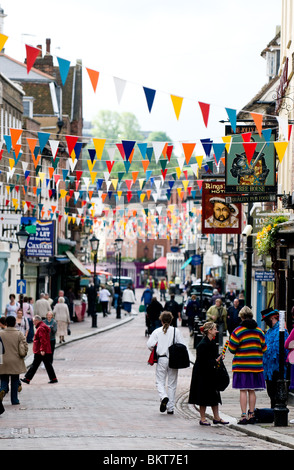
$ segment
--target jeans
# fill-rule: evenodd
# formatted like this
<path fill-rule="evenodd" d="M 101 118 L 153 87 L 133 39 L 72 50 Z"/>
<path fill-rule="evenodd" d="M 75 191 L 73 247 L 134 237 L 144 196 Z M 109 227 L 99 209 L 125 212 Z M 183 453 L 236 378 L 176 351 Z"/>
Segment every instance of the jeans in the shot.
<path fill-rule="evenodd" d="M 40 354 L 36 354 L 35 353 L 34 358 L 32 365 L 25 375 L 25 379 L 31 380 L 34 376 L 37 370 L 41 363 L 42 362 L 43 362 L 49 378 L 51 380 L 57 379 L 56 378 L 55 372 L 51 363 L 51 354 L 46 354 L 43 356 Z"/>
<path fill-rule="evenodd" d="M 4 390 L 6 394 L 7 392 L 8 394 L 9 386 L 9 378 L 10 376 L 11 386 L 11 392 L 10 390 L 11 396 L 11 403 L 13 404 L 17 404 L 19 403 L 18 398 L 19 375 L 19 374 L 8 375 L 4 374 L 5 375 L 1 375 L 1 390 Z"/>

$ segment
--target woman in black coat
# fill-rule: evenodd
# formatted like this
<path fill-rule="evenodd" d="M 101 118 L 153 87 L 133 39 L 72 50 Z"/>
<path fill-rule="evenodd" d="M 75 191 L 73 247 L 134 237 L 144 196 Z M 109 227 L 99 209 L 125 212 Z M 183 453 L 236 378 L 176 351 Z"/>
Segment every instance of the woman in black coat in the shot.
<path fill-rule="evenodd" d="M 208 405 L 212 408 L 214 418 L 213 421 L 214 424 L 227 424 L 229 423 L 222 420 L 219 415 L 219 404 L 222 404 L 221 399 L 220 392 L 216 390 L 215 369 L 217 362 L 220 358 L 217 346 L 214 339 L 217 332 L 216 324 L 210 321 L 203 325 L 202 330 L 204 337 L 198 345 L 196 361 L 193 368 L 190 388 L 189 401 L 190 404 L 197 404 L 200 408 L 200 425 L 210 425 L 206 418 L 205 412 Z"/>

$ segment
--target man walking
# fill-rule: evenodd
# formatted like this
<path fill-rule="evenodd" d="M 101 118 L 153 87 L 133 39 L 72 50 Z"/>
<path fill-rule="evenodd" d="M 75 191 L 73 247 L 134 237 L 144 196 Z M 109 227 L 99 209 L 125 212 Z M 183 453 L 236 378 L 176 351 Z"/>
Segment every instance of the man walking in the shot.
<path fill-rule="evenodd" d="M 41 317 L 36 315 L 33 319 L 36 330 L 34 337 L 33 343 L 33 347 L 34 359 L 31 368 L 27 372 L 24 377 L 21 381 L 27 384 L 29 384 L 36 372 L 42 361 L 43 362 L 47 372 L 49 379 L 49 383 L 58 383 L 55 372 L 51 363 L 51 355 L 50 332 L 50 328 L 42 321 Z"/>

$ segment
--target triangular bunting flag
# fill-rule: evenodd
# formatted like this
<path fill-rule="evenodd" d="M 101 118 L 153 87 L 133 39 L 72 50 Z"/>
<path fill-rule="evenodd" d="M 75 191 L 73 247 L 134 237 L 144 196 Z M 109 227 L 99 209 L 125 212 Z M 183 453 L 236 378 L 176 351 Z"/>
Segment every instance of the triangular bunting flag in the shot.
<path fill-rule="evenodd" d="M 150 163 L 149 160 L 142 160 L 142 164 L 144 171 L 145 173 Z"/>
<path fill-rule="evenodd" d="M 4 47 L 5 44 L 8 38 L 9 37 L 3 34 L 0 34 L 0 53 Z"/>
<path fill-rule="evenodd" d="M 26 57 L 27 69 L 27 73 L 29 73 L 35 62 L 38 55 L 39 55 L 40 51 L 40 49 L 27 45 L 25 45 L 26 49 Z"/>
<path fill-rule="evenodd" d="M 67 135 L 65 136 L 66 140 L 68 149 L 68 153 L 71 157 L 72 152 L 74 149 L 76 143 L 79 137 L 71 135 Z"/>
<path fill-rule="evenodd" d="M 272 129 L 268 128 L 270 129 L 266 129 L 262 130 L 262 134 L 268 146 L 270 143 L 270 141 L 272 133 Z"/>
<path fill-rule="evenodd" d="M 182 143 L 182 145 L 186 161 L 186 164 L 188 164 L 192 155 L 193 152 L 196 145 L 196 143 Z"/>
<path fill-rule="evenodd" d="M 93 138 L 93 143 L 95 147 L 97 158 L 98 160 L 102 160 L 101 159 L 103 153 L 104 147 L 106 140 L 107 139 L 99 138 Z"/>
<path fill-rule="evenodd" d="M 98 82 L 99 76 L 99 72 L 96 71 L 88 68 L 85 69 L 87 70 L 93 89 L 95 93 L 96 91 L 96 90 Z"/>
<path fill-rule="evenodd" d="M 281 164 L 284 157 L 288 144 L 288 142 L 274 142 L 274 144 L 279 160 Z"/>
<path fill-rule="evenodd" d="M 183 100 L 183 98 L 178 96 L 172 95 L 170 95 L 174 109 L 177 120 L 179 119 L 180 114 L 182 106 Z"/>
<path fill-rule="evenodd" d="M 236 122 L 237 114 L 235 109 L 225 108 L 232 127 L 234 134 L 236 131 Z"/>
<path fill-rule="evenodd" d="M 243 142 L 243 144 L 242 144 L 245 151 L 246 156 L 249 164 L 250 164 L 256 148 L 257 144 L 256 142 Z"/>
<path fill-rule="evenodd" d="M 61 79 L 62 80 L 62 84 L 65 85 L 70 66 L 70 61 L 57 57 L 58 62 L 59 66 L 59 70 Z"/>
<path fill-rule="evenodd" d="M 252 112 L 250 113 L 255 123 L 255 125 L 260 137 L 261 137 L 262 129 L 262 127 L 263 115 L 259 113 L 254 113 Z"/>
<path fill-rule="evenodd" d="M 202 113 L 204 123 L 207 128 L 209 115 L 210 108 L 210 104 L 205 103 L 201 102 L 198 102 L 199 105 Z"/>
<path fill-rule="evenodd" d="M 118 103 L 119 105 L 126 85 L 126 81 L 120 78 L 114 77 L 114 81 L 116 92 Z"/>
<path fill-rule="evenodd" d="M 156 92 L 157 91 L 149 88 L 143 87 L 147 103 L 149 111 L 150 113 L 153 105 L 154 99 Z"/>
<path fill-rule="evenodd" d="M 132 141 L 122 140 L 122 144 L 124 149 L 124 153 L 127 161 L 129 158 L 131 154 L 136 143 L 136 141 Z"/>

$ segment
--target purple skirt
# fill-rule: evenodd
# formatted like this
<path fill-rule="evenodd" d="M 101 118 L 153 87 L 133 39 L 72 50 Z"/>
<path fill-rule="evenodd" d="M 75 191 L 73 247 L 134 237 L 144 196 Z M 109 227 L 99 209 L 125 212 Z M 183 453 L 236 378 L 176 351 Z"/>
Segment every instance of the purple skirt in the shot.
<path fill-rule="evenodd" d="M 255 390 L 262 390 L 266 388 L 263 372 L 254 373 L 252 372 L 234 372 L 233 375 L 233 380 L 232 387 L 236 389 L 243 389 L 248 390 L 246 389 Z"/>

